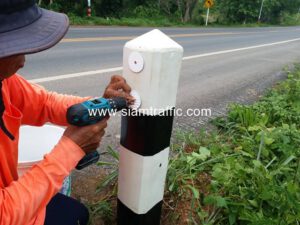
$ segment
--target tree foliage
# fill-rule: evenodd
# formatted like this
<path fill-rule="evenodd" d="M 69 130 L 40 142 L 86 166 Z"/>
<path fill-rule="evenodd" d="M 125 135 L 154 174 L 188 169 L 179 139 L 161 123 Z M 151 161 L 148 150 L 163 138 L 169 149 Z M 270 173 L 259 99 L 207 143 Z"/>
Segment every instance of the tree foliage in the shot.
<path fill-rule="evenodd" d="M 202 23 L 205 16 L 204 0 L 91 0 L 92 4 L 92 9 L 93 15 L 106 18 L 107 17 L 113 17 L 120 18 L 124 17 L 155 18 L 166 18 L 170 20 L 179 21 L 183 23 L 192 22 Z M 250 23 L 257 22 L 260 9 L 263 0 L 214 0 L 215 4 L 211 11 L 215 22 L 220 23 Z M 261 21 L 268 23 L 279 23 L 283 16 L 287 14 L 295 14 L 298 12 L 300 5 L 300 0 L 264 0 Z M 38 3 L 57 11 L 74 14 L 78 16 L 85 16 L 87 8 L 87 0 L 39 0 Z"/>

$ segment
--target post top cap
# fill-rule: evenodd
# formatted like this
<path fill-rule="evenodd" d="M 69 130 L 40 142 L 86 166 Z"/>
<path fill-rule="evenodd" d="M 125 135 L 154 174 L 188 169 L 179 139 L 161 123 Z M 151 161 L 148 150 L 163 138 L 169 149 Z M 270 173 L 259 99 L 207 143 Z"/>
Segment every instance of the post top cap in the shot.
<path fill-rule="evenodd" d="M 151 51 L 149 52 L 156 51 L 162 51 L 160 52 L 167 51 L 174 51 L 183 52 L 183 47 L 169 37 L 161 31 L 157 29 L 155 29 L 151 31 L 132 40 L 126 43 L 125 48 L 130 48 L 135 50 L 146 51 Z"/>

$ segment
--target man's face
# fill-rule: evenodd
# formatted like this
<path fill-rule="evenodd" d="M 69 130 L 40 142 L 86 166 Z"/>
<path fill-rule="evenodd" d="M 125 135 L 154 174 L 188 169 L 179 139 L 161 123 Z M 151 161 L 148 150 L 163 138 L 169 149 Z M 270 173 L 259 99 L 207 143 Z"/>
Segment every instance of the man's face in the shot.
<path fill-rule="evenodd" d="M 25 56 L 23 55 L 14 55 L 16 56 L 12 56 L 4 58 L 0 58 L 0 80 L 7 78 L 15 74 L 20 68 L 24 67 L 25 60 Z"/>

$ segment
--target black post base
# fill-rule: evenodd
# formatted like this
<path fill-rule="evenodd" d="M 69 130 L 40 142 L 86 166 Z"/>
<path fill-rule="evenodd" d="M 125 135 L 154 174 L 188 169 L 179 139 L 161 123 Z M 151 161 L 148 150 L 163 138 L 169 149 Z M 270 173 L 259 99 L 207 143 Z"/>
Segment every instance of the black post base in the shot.
<path fill-rule="evenodd" d="M 118 203 L 117 212 L 118 216 L 117 217 L 117 224 L 120 225 L 159 225 L 160 223 L 161 214 L 162 206 L 162 201 L 158 203 L 150 210 L 145 214 L 137 214 L 135 213 L 127 207 L 118 199 Z"/>

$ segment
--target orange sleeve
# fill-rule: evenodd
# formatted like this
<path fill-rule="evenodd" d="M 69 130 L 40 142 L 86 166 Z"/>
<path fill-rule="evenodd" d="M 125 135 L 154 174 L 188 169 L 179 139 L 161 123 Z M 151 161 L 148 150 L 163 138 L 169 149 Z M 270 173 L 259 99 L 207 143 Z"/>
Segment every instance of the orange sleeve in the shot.
<path fill-rule="evenodd" d="M 76 165 L 80 159 L 84 156 L 84 151 L 72 141 L 66 137 L 63 137 L 55 147 L 52 152 L 45 156 L 43 161 L 36 165 L 29 171 L 26 173 L 17 181 L 12 182 L 9 186 L 0 190 L 0 225 L 25 225 L 32 221 L 42 209 L 46 207 L 51 198 L 56 194 L 61 187 L 64 179 Z"/>
<path fill-rule="evenodd" d="M 68 95 L 59 94 L 55 92 L 50 92 L 46 91 L 43 87 L 36 84 L 30 83 L 22 77 L 18 75 L 13 75 L 9 80 L 9 87 L 10 97 L 12 102 L 23 114 L 22 124 L 30 125 L 35 126 L 41 126 L 46 123 L 50 122 L 54 124 L 63 126 L 67 126 L 66 116 L 67 108 L 72 105 L 79 103 L 91 98 L 92 97 L 85 97 L 85 98 Z"/>
<path fill-rule="evenodd" d="M 46 206 L 50 200 L 60 189 L 64 179 L 74 169 L 78 162 L 85 154 L 80 147 L 67 137 L 62 137 L 60 141 L 50 153 L 45 156 L 43 161 L 36 165 L 29 171 L 16 181 L 12 182 L 9 186 L 0 189 L 0 225 L 25 225 L 32 221 Z M 37 126 L 42 125 L 47 122 L 51 122 L 58 125 L 67 125 L 66 116 L 66 111 L 69 106 L 83 101 L 87 99 L 78 97 L 62 95 L 52 92 L 48 92 L 43 88 L 35 84 L 31 84 L 17 74 L 8 79 L 8 86 L 11 103 L 20 110 L 23 114 L 22 124 L 34 125 Z"/>

